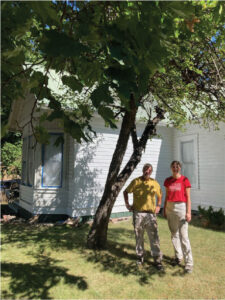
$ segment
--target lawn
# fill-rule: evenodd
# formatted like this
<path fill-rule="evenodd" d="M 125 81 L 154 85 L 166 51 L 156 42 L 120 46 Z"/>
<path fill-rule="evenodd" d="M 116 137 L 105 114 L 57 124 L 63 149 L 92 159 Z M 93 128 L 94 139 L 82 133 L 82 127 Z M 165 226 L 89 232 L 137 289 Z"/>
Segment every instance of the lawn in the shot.
<path fill-rule="evenodd" d="M 192 274 L 184 275 L 183 267 L 173 267 L 171 263 L 173 252 L 166 220 L 159 218 L 159 230 L 162 250 L 164 254 L 165 273 L 159 272 L 154 268 L 152 259 L 148 250 L 146 261 L 143 267 L 138 269 L 135 263 L 135 242 L 131 220 L 120 222 L 114 224 L 110 223 L 108 237 L 108 249 L 103 251 L 92 251 L 85 248 L 85 241 L 89 227 L 87 224 L 77 228 L 70 227 L 66 225 L 49 227 L 45 226 L 33 226 L 24 224 L 18 225 L 12 224 L 2 225 L 2 263 L 1 290 L 3 299 L 17 299 L 21 298 L 36 299 L 113 299 L 117 298 L 130 299 L 169 298 L 178 299 L 216 299 L 225 298 L 225 233 L 191 226 L 189 230 L 195 266 Z M 145 249 L 149 249 L 146 235 Z"/>

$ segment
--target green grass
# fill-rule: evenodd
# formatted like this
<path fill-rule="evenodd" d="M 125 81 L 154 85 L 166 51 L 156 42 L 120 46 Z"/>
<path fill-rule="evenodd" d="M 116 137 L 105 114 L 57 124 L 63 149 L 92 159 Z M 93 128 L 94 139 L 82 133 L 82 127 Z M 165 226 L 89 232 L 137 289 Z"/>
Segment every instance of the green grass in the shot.
<path fill-rule="evenodd" d="M 134 235 L 131 220 L 109 225 L 108 237 L 108 249 L 103 251 L 92 251 L 85 248 L 85 242 L 89 226 L 85 225 L 79 228 L 75 228 L 67 226 L 41 227 L 27 225 L 23 224 L 19 225 L 2 225 L 2 283 L 1 290 L 3 299 L 17 299 L 21 298 L 36 299 L 116 299 L 148 299 L 153 298 L 206 299 L 225 298 L 225 233 L 192 226 L 189 227 L 189 232 L 195 265 L 193 274 L 185 275 L 182 267 L 172 267 L 171 262 L 173 251 L 166 220 L 158 218 L 161 246 L 164 256 L 165 273 L 160 273 L 154 268 L 152 259 L 149 252 L 149 247 L 146 236 L 145 248 L 148 250 L 145 264 L 141 269 L 137 269 L 136 264 Z"/>

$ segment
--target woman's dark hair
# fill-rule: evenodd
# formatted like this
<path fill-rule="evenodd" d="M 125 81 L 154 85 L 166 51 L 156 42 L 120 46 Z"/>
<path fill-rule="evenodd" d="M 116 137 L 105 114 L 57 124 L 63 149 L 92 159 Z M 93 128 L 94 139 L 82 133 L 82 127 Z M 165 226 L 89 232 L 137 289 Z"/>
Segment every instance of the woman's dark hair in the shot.
<path fill-rule="evenodd" d="M 180 162 L 175 160 L 173 161 L 172 162 L 170 166 L 171 167 L 175 164 L 179 166 L 181 169 L 182 166 Z"/>

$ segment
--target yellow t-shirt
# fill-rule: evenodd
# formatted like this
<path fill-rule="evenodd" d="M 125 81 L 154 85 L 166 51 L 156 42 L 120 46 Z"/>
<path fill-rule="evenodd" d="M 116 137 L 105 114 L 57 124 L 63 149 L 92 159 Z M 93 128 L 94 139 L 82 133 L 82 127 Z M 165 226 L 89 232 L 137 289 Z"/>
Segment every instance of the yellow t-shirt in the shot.
<path fill-rule="evenodd" d="M 155 211 L 156 205 L 156 201 L 155 196 L 156 194 L 159 198 L 162 194 L 161 189 L 159 183 L 155 180 L 151 178 L 144 180 L 142 176 L 133 180 L 126 189 L 125 191 L 128 193 L 133 193 L 133 209 L 137 211 L 148 211 L 154 213 Z"/>

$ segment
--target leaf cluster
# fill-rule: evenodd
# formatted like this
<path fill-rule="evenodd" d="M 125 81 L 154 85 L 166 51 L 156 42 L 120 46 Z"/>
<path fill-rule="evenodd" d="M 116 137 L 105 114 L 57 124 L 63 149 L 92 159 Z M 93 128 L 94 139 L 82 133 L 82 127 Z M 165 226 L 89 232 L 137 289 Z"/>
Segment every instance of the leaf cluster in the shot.
<path fill-rule="evenodd" d="M 4 145 L 1 150 L 1 159 L 2 163 L 1 170 L 6 172 L 9 176 L 9 174 L 14 174 L 21 175 L 21 169 L 22 163 L 21 165 L 22 149 L 22 141 L 20 141 L 18 142 L 13 144 L 8 142 L 4 143 Z"/>
<path fill-rule="evenodd" d="M 49 107 L 53 110 L 46 120 L 61 119 L 64 129 L 79 141 L 88 139 L 87 131 L 91 130 L 90 121 L 95 111 L 113 128 L 116 127 L 116 119 L 130 108 L 130 98 L 134 99 L 136 107 L 145 107 L 144 102 L 148 101 L 150 107 L 156 106 L 167 112 L 168 118 L 174 125 L 179 126 L 188 121 L 205 120 L 205 123 L 217 120 L 223 120 L 224 100 L 223 88 L 224 80 L 224 40 L 224 3 L 220 2 L 190 1 L 185 2 L 147 1 L 120 2 L 104 1 L 100 2 L 88 1 L 51 1 L 47 2 L 6 2 L 2 5 L 3 33 L 2 55 L 3 59 L 3 84 L 4 88 L 3 113 L 6 119 L 13 99 L 24 95 L 27 89 L 36 95 L 36 105 L 45 98 L 49 100 Z M 54 70 L 60 76 L 66 92 L 58 95 L 48 88 L 50 70 Z M 42 65 L 43 72 L 35 70 L 35 65 Z M 83 90 L 91 90 L 85 98 Z"/>

